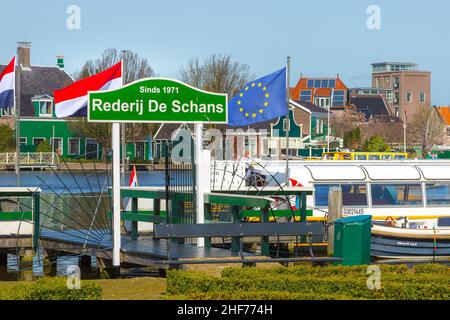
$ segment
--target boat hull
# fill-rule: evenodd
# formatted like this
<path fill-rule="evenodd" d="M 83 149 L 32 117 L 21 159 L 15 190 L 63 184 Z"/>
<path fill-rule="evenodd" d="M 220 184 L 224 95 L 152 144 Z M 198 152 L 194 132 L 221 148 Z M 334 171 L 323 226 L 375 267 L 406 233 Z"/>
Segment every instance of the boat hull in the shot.
<path fill-rule="evenodd" d="M 418 258 L 435 257 L 450 256 L 450 239 L 440 239 L 436 241 L 436 247 L 433 239 L 422 239 L 403 237 L 389 237 L 372 234 L 371 241 L 371 255 L 380 258 Z"/>

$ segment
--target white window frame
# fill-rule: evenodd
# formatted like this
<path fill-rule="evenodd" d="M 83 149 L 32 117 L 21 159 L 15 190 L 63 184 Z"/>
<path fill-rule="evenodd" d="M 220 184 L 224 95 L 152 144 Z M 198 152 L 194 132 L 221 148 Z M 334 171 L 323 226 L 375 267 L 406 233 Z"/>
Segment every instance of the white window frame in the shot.
<path fill-rule="evenodd" d="M 285 131 L 289 130 L 290 132 L 290 128 L 288 129 L 286 129 L 287 125 L 285 124 L 289 123 L 286 121 L 289 120 L 285 118 L 284 120 L 283 118 L 283 131 L 287 132 Z M 290 121 L 289 122 L 290 124 Z"/>
<path fill-rule="evenodd" d="M 65 154 L 64 153 L 63 150 L 64 142 L 62 137 L 55 137 L 53 138 L 54 137 L 50 138 L 50 147 L 51 145 L 52 152 L 56 152 L 56 148 L 53 147 L 53 140 L 59 139 L 61 142 L 61 155 Z"/>
<path fill-rule="evenodd" d="M 142 143 L 144 146 L 143 157 L 145 161 L 145 141 L 135 141 L 134 144 L 134 157 L 136 160 L 137 156 L 137 147 L 138 143 Z M 126 157 L 127 159 L 129 158 L 127 157 Z"/>
<path fill-rule="evenodd" d="M 20 145 L 27 145 L 28 144 L 28 140 L 27 137 L 20 137 L 19 142 Z M 25 140 L 23 144 L 21 141 L 23 138 Z"/>
<path fill-rule="evenodd" d="M 99 154 L 100 150 L 98 141 L 96 140 L 98 139 L 92 138 L 85 138 L 85 152 L 84 157 L 86 158 L 88 140 L 94 140 L 96 143 L 96 156 L 97 160 L 99 158 Z M 106 153 L 108 153 L 108 150 L 106 150 Z M 104 155 L 107 156 L 107 155 L 108 154 Z"/>
<path fill-rule="evenodd" d="M 68 155 L 74 156 L 75 155 L 80 155 L 81 149 L 81 139 L 79 138 L 68 138 Z M 72 153 L 71 150 L 71 140 L 78 140 L 78 153 Z"/>
<path fill-rule="evenodd" d="M 331 98 L 329 97 L 316 97 L 315 100 L 315 104 L 319 106 L 327 109 L 330 108 L 331 102 Z M 322 103 L 323 101 L 323 105 Z"/>
<path fill-rule="evenodd" d="M 424 92 L 420 92 L 419 97 L 419 102 L 421 103 L 425 103 L 426 101 L 426 93 Z M 422 98 L 423 96 L 423 100 Z"/>
<path fill-rule="evenodd" d="M 406 100 L 406 103 L 412 103 L 413 99 L 413 97 L 412 92 L 406 92 L 406 98 L 405 96 Z M 408 99 L 408 94 L 410 95 L 410 99 Z"/>
<path fill-rule="evenodd" d="M 47 139 L 44 137 L 33 137 L 33 145 L 37 147 L 39 144 L 36 145 L 35 140 L 38 139 L 43 140 L 43 141 Z"/>
<path fill-rule="evenodd" d="M 39 99 L 41 100 L 37 100 L 37 101 L 39 105 L 39 117 L 52 117 L 53 115 L 53 110 L 54 106 L 53 104 L 53 100 L 49 99 Z M 41 103 L 43 102 L 52 104 L 51 105 L 51 113 L 41 113 Z"/>
<path fill-rule="evenodd" d="M 13 116 L 15 113 L 15 108 L 13 107 L 10 107 L 6 108 L 0 108 L 0 115 L 3 116 Z"/>

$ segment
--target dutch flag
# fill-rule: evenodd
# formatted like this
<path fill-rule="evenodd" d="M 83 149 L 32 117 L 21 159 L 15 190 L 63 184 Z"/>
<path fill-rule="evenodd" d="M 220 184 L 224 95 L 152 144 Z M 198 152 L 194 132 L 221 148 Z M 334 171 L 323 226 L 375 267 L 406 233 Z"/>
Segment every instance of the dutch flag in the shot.
<path fill-rule="evenodd" d="M 12 60 L 0 74 L 0 108 L 10 108 L 14 107 L 15 101 L 14 92 L 15 94 L 15 56 Z"/>
<path fill-rule="evenodd" d="M 83 117 L 87 115 L 87 109 L 88 91 L 100 91 L 114 89 L 118 88 L 122 86 L 122 60 L 110 68 L 88 78 L 75 82 L 68 86 L 62 89 L 54 91 L 55 113 L 57 118 L 66 117 Z"/>
<path fill-rule="evenodd" d="M 129 187 L 138 187 L 138 182 L 136 168 L 134 165 L 130 176 L 129 185 Z"/>

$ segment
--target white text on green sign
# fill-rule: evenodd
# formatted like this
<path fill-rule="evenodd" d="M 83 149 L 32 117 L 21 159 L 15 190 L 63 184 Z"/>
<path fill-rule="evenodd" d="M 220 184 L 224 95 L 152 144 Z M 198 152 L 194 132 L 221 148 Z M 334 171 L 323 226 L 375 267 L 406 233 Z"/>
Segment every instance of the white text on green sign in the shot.
<path fill-rule="evenodd" d="M 88 121 L 95 122 L 163 122 L 196 123 L 227 123 L 227 95 L 203 91 L 176 80 L 160 78 L 150 78 L 137 81 L 115 90 L 90 92 L 88 102 Z"/>

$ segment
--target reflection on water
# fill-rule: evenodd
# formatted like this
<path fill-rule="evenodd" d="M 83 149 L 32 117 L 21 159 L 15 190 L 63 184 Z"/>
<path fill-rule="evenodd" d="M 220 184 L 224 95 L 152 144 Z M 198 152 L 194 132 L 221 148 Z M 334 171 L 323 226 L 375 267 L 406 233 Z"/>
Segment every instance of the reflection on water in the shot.
<path fill-rule="evenodd" d="M 0 272 L 0 281 L 27 280 L 31 270 L 20 266 L 20 260 L 18 255 L 8 254 L 8 261 L 6 273 L 4 272 Z M 49 259 L 44 259 L 43 249 L 39 249 L 33 258 L 32 274 L 33 278 L 45 275 L 52 266 Z M 56 276 L 67 276 L 69 266 L 78 265 L 79 256 L 70 255 L 65 256 L 60 256 L 56 257 Z M 92 256 L 91 267 L 92 272 L 89 274 L 83 274 L 83 278 L 93 278 L 98 276 L 98 267 L 96 258 Z"/>

